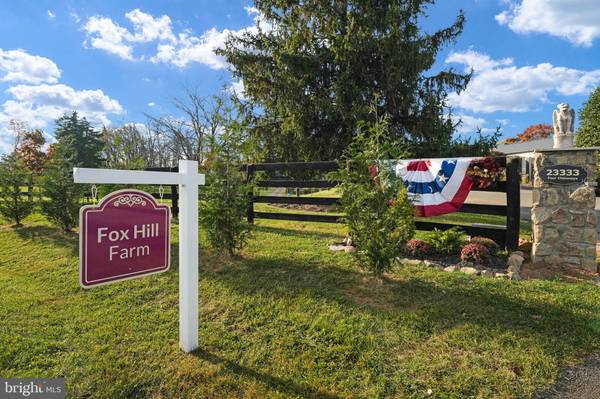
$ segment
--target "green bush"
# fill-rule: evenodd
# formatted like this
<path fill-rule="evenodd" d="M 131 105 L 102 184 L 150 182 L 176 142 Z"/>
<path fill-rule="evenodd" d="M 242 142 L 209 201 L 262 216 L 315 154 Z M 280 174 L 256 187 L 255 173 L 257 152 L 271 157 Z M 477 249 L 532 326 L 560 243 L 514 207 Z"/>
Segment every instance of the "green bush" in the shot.
<path fill-rule="evenodd" d="M 461 247 L 467 242 L 467 237 L 457 226 L 446 230 L 435 229 L 427 234 L 424 240 L 434 248 L 435 252 L 441 255 L 452 255 L 460 253 Z"/>
<path fill-rule="evenodd" d="M 391 145 L 384 141 L 386 125 L 385 120 L 380 120 L 374 127 L 356 136 L 346 152 L 346 166 L 331 176 L 341 182 L 340 187 L 342 194 L 340 201 L 341 209 L 345 213 L 344 220 L 348 227 L 350 236 L 358 249 L 353 254 L 361 266 L 379 276 L 389 269 L 392 263 L 402 252 L 405 244 L 414 234 L 413 207 L 407 196 L 405 187 L 400 179 L 395 176 L 390 166 L 386 162 L 378 160 L 395 158 L 399 155 L 393 153 Z"/>
<path fill-rule="evenodd" d="M 22 193 L 20 186 L 31 178 L 31 174 L 23 163 L 11 155 L 2 157 L 0 164 L 0 214 L 6 218 L 13 221 L 17 226 L 21 226 L 21 221 L 33 211 L 34 205 L 33 198 L 29 198 Z"/>

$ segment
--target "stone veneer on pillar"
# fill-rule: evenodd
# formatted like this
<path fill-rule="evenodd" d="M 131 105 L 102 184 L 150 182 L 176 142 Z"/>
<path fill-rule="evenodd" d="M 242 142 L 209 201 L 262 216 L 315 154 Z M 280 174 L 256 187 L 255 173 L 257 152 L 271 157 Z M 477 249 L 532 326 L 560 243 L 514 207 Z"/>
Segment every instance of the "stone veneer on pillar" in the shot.
<path fill-rule="evenodd" d="M 535 156 L 533 191 L 532 222 L 534 241 L 532 251 L 532 259 L 533 263 L 542 262 L 548 266 L 560 266 L 587 270 L 597 272 L 598 268 L 596 260 L 597 224 L 597 218 L 595 208 L 596 197 L 595 193 L 597 166 L 597 149 L 573 148 L 571 149 L 539 151 Z M 553 184 L 542 181 L 539 173 L 545 166 L 564 164 L 584 167 L 588 174 L 585 182 L 566 185 Z"/>

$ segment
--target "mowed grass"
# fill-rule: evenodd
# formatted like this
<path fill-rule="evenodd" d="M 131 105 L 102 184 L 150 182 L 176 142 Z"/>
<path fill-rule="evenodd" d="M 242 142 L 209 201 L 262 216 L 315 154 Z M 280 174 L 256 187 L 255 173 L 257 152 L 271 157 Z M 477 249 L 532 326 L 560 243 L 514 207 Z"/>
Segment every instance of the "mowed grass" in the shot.
<path fill-rule="evenodd" d="M 173 265 L 167 273 L 95 288 L 85 292 L 78 284 L 77 235 L 62 233 L 39 216 L 32 216 L 21 229 L 0 225 L 0 377 L 66 377 L 68 398 L 426 398 L 524 398 L 555 381 L 561 367 L 575 362 L 600 347 L 600 289 L 592 285 L 578 285 L 555 281 L 530 281 L 516 282 L 475 277 L 414 266 L 399 266 L 382 280 L 373 279 L 356 267 L 348 254 L 329 252 L 327 244 L 344 236 L 343 225 L 258 220 L 255 235 L 240 258 L 229 259 L 202 248 L 200 270 L 200 351 L 187 355 L 178 350 L 177 229 L 173 229 Z"/>

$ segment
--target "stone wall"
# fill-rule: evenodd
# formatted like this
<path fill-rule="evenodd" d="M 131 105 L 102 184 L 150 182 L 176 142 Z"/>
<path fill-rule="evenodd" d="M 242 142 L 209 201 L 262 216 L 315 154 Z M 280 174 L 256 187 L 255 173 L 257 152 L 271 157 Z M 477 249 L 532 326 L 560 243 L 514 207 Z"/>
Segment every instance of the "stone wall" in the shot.
<path fill-rule="evenodd" d="M 534 241 L 532 252 L 532 262 L 542 262 L 548 266 L 558 266 L 582 269 L 597 272 L 596 253 L 597 232 L 596 228 L 597 220 L 595 209 L 595 195 L 597 159 L 596 151 L 591 149 L 585 150 L 571 149 L 573 150 L 545 151 L 536 154 L 534 170 L 532 218 Z M 588 175 L 585 184 L 560 185 L 543 182 L 538 173 L 543 167 L 564 164 L 580 166 L 587 170 Z"/>

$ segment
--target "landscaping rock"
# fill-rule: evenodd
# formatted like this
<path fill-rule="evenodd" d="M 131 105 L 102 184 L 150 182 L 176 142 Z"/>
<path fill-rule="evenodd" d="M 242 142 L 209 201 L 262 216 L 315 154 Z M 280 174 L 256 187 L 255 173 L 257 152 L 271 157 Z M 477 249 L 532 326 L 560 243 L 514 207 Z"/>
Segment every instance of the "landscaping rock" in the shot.
<path fill-rule="evenodd" d="M 511 253 L 511 254 L 508 259 L 507 264 L 507 268 L 508 272 L 516 273 L 520 272 L 521 267 L 524 261 L 524 257 L 516 253 Z"/>
<path fill-rule="evenodd" d="M 334 251 L 344 251 L 346 246 L 343 244 L 331 244 L 333 245 L 329 245 L 329 250 Z"/>
<path fill-rule="evenodd" d="M 452 266 L 448 266 L 443 269 L 444 271 L 449 272 L 454 272 L 459 268 L 455 265 L 450 265 Z"/>
<path fill-rule="evenodd" d="M 349 246 L 342 243 L 336 243 L 328 246 L 329 250 L 333 251 L 337 251 L 352 252 L 356 251 L 356 247 L 352 246 Z"/>
<path fill-rule="evenodd" d="M 424 263 L 422 260 L 410 258 L 400 258 L 399 261 L 404 264 L 409 265 L 419 265 Z"/>
<path fill-rule="evenodd" d="M 425 266 L 427 266 L 441 269 L 441 268 L 445 267 L 443 265 L 437 262 L 428 260 L 424 260 L 423 262 Z"/>
<path fill-rule="evenodd" d="M 516 281 L 521 280 L 520 274 L 517 272 L 513 272 L 509 271 L 507 274 L 507 278 Z"/>
<path fill-rule="evenodd" d="M 461 267 L 460 270 L 463 273 L 471 275 L 475 275 L 479 273 L 479 272 L 476 268 L 472 267 Z"/>
<path fill-rule="evenodd" d="M 488 269 L 485 269 L 481 271 L 480 274 L 482 277 L 486 277 L 490 278 L 494 276 L 494 272 L 493 271 Z"/>
<path fill-rule="evenodd" d="M 494 275 L 495 278 L 505 279 L 509 279 L 510 278 L 508 274 L 506 273 L 496 272 Z"/>

